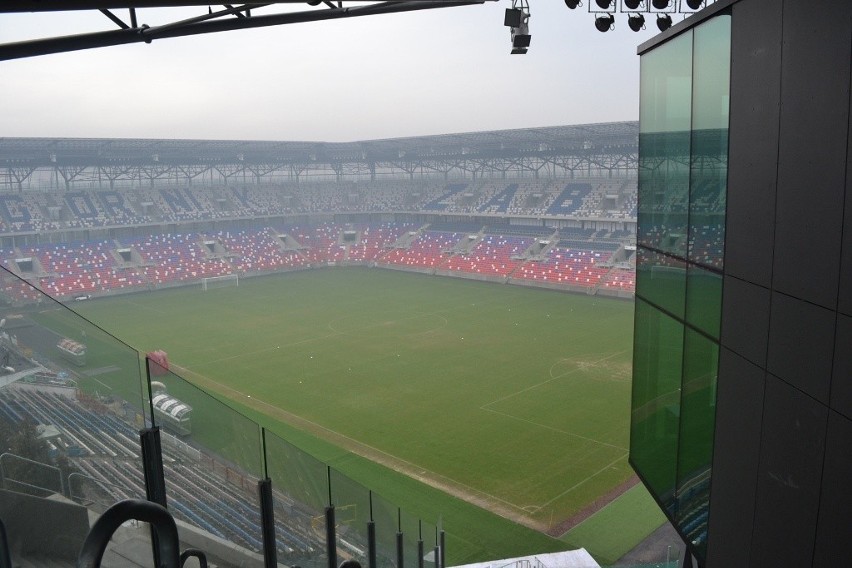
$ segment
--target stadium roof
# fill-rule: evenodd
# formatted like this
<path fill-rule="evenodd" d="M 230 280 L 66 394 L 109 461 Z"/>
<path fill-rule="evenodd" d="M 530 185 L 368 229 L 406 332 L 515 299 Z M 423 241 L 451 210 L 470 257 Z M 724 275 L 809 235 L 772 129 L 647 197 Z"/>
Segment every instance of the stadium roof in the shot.
<path fill-rule="evenodd" d="M 348 142 L 201 140 L 60 138 L 0 138 L 0 167 L 28 166 L 32 167 L 134 165 L 172 164 L 177 165 L 241 163 L 302 163 L 379 162 L 386 161 L 458 158 L 510 158 L 545 154 L 578 155 L 634 152 L 638 151 L 638 121 L 476 132 Z"/>

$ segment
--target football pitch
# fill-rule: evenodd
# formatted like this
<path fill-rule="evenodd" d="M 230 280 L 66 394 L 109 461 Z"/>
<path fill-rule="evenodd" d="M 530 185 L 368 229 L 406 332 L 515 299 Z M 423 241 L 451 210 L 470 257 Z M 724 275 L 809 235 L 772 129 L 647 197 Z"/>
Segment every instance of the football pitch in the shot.
<path fill-rule="evenodd" d="M 202 291 L 201 285 L 87 302 L 73 308 L 141 351 L 164 349 L 184 377 L 272 420 L 307 433 L 540 531 L 558 532 L 558 528 L 633 476 L 628 459 L 633 303 L 618 300 L 368 268 L 331 268 L 240 280 L 239 286 Z M 360 481 L 382 494 L 381 481 Z"/>

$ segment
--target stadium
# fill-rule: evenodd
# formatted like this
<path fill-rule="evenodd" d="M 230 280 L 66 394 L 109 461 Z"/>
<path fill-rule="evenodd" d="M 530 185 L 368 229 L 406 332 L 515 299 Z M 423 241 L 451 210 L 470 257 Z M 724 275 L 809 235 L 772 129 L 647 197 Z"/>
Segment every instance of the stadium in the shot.
<path fill-rule="evenodd" d="M 178 519 L 258 555 L 257 520 L 244 503 L 225 527 L 203 514 L 217 510 L 190 497 L 205 480 L 193 469 L 224 469 L 223 490 L 239 475 L 234 492 L 219 500 L 253 501 L 244 491 L 259 463 L 258 455 L 231 455 L 239 444 L 219 446 L 242 430 L 248 442 L 263 424 L 266 443 L 295 429 L 332 444 L 514 521 L 541 534 L 537 551 L 558 549 L 557 537 L 636 483 L 626 463 L 627 420 L 614 418 L 627 403 L 635 258 L 637 123 L 614 123 L 336 144 L 142 140 L 2 139 L 0 152 L 9 159 L 1 201 L 5 311 L 17 354 L 29 349 L 40 367 L 73 376 L 77 395 L 31 399 L 11 383 L 2 399 L 7 420 L 26 419 L 85 430 L 99 411 L 105 428 L 88 434 L 99 443 L 62 435 L 50 443 L 78 455 L 68 458 L 64 486 L 99 503 L 144 494 L 128 441 L 140 425 L 160 425 L 165 460 L 182 460 L 184 469 L 166 470 L 166 480 L 183 488 L 171 497 Z M 280 558 L 306 564 L 326 561 L 316 523 L 328 503 L 321 492 L 304 502 L 301 488 L 277 496 L 294 508 L 287 514 L 276 502 Z M 371 506 L 336 495 L 337 479 L 329 483 L 340 532 L 353 525 L 337 554 L 366 560 L 367 535 L 357 526 Z M 144 353 L 165 347 L 169 354 L 149 364 L 150 386 L 127 381 L 129 350 L 91 325 L 96 325 Z M 447 547 L 453 563 L 480 558 L 484 551 L 458 546 L 451 527 Z M 55 338 L 86 352 L 85 358 L 42 346 Z M 546 412 L 547 402 L 566 389 L 576 400 Z M 247 425 L 222 432 L 219 414 L 225 412 Z M 571 461 L 544 458 L 553 443 L 564 447 Z M 202 386 L 235 408 L 230 410 L 190 385 Z M 442 452 L 436 454 L 422 436 L 430 430 Z M 456 441 L 450 432 L 467 429 L 480 434 Z M 367 479 L 374 500 L 383 492 L 379 481 Z M 47 297 L 66 303 L 85 319 L 58 308 Z M 150 409 L 139 403 L 140 390 L 151 393 Z M 410 495 L 397 505 L 423 509 Z M 51 400 L 49 419 L 34 408 Z M 321 486 L 322 468 L 311 476 Z M 537 474 L 520 463 L 536 463 Z"/>
<path fill-rule="evenodd" d="M 641 45 L 640 120 L 345 142 L 82 138 L 0 138 L 0 414 L 1 548 L 21 566 L 68 565 L 108 565 L 180 564 L 195 556 L 201 565 L 333 568 L 351 559 L 365 566 L 436 568 L 464 565 L 536 568 L 638 564 L 693 566 L 833 566 L 847 563 L 850 499 L 850 255 L 849 143 L 852 7 L 843 2 L 773 3 L 757 0 L 718 0 Z M 164 30 L 139 28 L 134 19 L 102 44 L 159 40 Z M 76 40 L 0 46 L 0 53 L 60 51 Z M 527 50 L 529 29 L 512 29 L 513 48 Z M 228 15 L 250 21 L 250 8 L 225 7 Z"/>

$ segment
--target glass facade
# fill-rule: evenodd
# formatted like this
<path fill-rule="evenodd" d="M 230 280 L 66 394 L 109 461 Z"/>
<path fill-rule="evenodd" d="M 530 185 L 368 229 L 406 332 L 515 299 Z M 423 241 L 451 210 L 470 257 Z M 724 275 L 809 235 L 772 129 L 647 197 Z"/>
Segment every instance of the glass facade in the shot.
<path fill-rule="evenodd" d="M 698 558 L 704 558 L 706 548 L 722 294 L 727 176 L 730 51 L 730 15 L 721 14 L 687 31 L 641 56 L 641 75 L 637 268 L 630 462 Z"/>

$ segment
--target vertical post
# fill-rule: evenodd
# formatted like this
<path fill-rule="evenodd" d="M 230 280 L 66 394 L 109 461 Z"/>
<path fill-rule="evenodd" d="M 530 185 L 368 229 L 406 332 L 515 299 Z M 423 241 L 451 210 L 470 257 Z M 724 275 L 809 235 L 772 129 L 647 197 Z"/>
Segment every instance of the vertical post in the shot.
<path fill-rule="evenodd" d="M 154 426 L 140 431 L 140 442 L 142 453 L 142 462 L 147 500 L 166 507 L 166 496 L 159 427 Z M 154 562 L 155 567 L 161 565 L 159 540 L 155 528 L 151 524 L 150 531 Z"/>
<path fill-rule="evenodd" d="M 436 525 L 435 532 L 434 560 L 435 568 L 440 568 L 440 559 L 439 536 L 439 529 Z"/>
<path fill-rule="evenodd" d="M 422 520 L 418 520 L 418 538 L 417 545 L 418 563 L 417 568 L 424 568 L 424 542 L 422 536 Z"/>
<path fill-rule="evenodd" d="M 401 524 L 401 509 L 398 508 L 398 530 L 396 534 L 396 544 L 397 568 L 404 568 L 404 551 L 403 534 Z"/>
<path fill-rule="evenodd" d="M 373 518 L 373 514 L 372 491 L 369 491 L 370 520 L 369 520 L 367 525 L 368 533 L 368 568 L 377 568 L 376 532 L 374 519 Z"/>
<path fill-rule="evenodd" d="M 445 561 L 445 531 L 441 528 L 439 535 L 440 562 L 440 568 L 445 568 L 446 564 Z"/>
<path fill-rule="evenodd" d="M 404 566 L 403 532 L 396 532 L 396 552 L 397 568 L 403 568 Z"/>
<path fill-rule="evenodd" d="M 328 568 L 337 568 L 336 533 L 335 511 L 332 499 L 330 466 L 327 467 L 328 485 L 328 505 L 325 509 L 326 531 L 326 544 L 328 560 Z"/>
<path fill-rule="evenodd" d="M 262 537 L 263 542 L 264 562 L 265 568 L 277 568 L 277 552 L 274 513 L 274 506 L 272 492 L 272 482 L 268 477 L 258 482 L 258 491 L 260 500 Z"/>
<path fill-rule="evenodd" d="M 12 568 L 11 554 L 4 523 L 0 519 L 0 568 Z"/>
<path fill-rule="evenodd" d="M 147 500 L 154 502 L 166 508 L 166 495 L 159 427 L 154 426 L 140 431 L 140 441 L 142 453 L 143 469 Z"/>
<path fill-rule="evenodd" d="M 336 538 L 335 529 L 335 512 L 333 504 L 325 507 L 326 533 L 326 544 L 328 560 L 328 568 L 337 568 Z"/>

